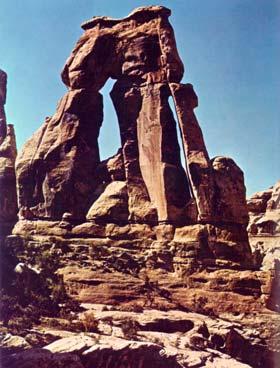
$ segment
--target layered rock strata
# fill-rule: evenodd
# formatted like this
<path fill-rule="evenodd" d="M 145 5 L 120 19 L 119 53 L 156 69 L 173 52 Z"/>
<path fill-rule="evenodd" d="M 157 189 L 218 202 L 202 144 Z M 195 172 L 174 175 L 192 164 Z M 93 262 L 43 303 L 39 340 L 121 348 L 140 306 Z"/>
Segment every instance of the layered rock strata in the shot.
<path fill-rule="evenodd" d="M 250 221 L 248 227 L 249 238 L 252 249 L 258 257 L 257 257 L 262 270 L 271 272 L 273 276 L 272 282 L 273 290 L 269 301 L 269 305 L 280 312 L 280 230 L 280 180 L 274 186 L 264 191 L 255 193 L 247 202 L 250 216 Z"/>
<path fill-rule="evenodd" d="M 230 367 L 244 363 L 251 367 L 275 367 L 274 362 L 279 358 L 279 315 L 265 307 L 271 293 L 270 280 L 266 271 L 252 271 L 239 267 L 236 263 L 214 258 L 205 259 L 201 253 L 205 250 L 205 225 L 199 225 L 191 230 L 190 226 L 175 231 L 173 240 L 164 237 L 172 232 L 160 226 L 153 229 L 146 225 L 132 224 L 125 229 L 112 224 L 104 226 L 89 223 L 75 226 L 71 232 L 52 223 L 52 229 L 47 221 L 36 221 L 37 229 L 32 229 L 34 221 L 26 222 L 27 237 L 11 235 L 5 239 L 5 247 L 17 255 L 20 262 L 36 266 L 32 261 L 38 252 L 51 255 L 60 261 L 58 273 L 63 276 L 68 295 L 88 311 L 74 311 L 64 317 L 70 321 L 53 320 L 55 324 L 44 322 L 34 330 L 41 334 L 44 342 L 50 334 L 55 336 L 56 342 L 43 347 L 55 355 L 40 356 L 40 351 L 30 350 L 29 344 L 18 346 L 17 351 L 28 348 L 26 352 L 3 355 L 7 367 L 19 365 L 21 361 L 30 359 L 33 365 L 41 359 L 49 365 L 61 357 L 55 353 L 78 354 L 84 367 L 104 362 L 111 368 L 125 363 L 148 368 L 150 360 L 158 360 L 159 365 L 175 367 L 179 364 L 189 367 L 219 366 Z M 33 342 L 28 333 L 27 340 Z M 47 230 L 53 235 L 48 237 Z M 62 361 L 61 368 L 67 363 Z"/>
<path fill-rule="evenodd" d="M 279 236 L 280 234 L 280 180 L 275 185 L 267 190 L 260 192 L 255 193 L 252 197 L 248 199 L 247 203 L 250 216 L 250 221 L 248 227 L 248 231 L 250 235 L 266 235 Z"/>

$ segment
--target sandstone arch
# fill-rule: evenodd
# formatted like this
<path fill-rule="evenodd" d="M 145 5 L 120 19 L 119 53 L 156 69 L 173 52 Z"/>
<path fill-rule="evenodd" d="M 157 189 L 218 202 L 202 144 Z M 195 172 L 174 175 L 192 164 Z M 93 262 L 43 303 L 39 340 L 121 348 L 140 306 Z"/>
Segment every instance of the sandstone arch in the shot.
<path fill-rule="evenodd" d="M 218 194 L 214 171 L 205 146 L 202 133 L 193 111 L 197 104 L 197 97 L 191 85 L 179 84 L 185 71 L 177 51 L 173 30 L 168 20 L 170 10 L 159 5 L 137 9 L 127 17 L 119 20 L 103 17 L 95 17 L 82 25 L 84 32 L 67 61 L 62 73 L 62 78 L 69 90 L 59 104 L 56 112 L 27 143 L 16 161 L 19 201 L 20 207 L 27 207 L 35 218 L 60 219 L 65 212 L 70 212 L 75 220 L 82 221 L 91 207 L 89 218 L 99 221 L 95 203 L 101 195 L 103 210 L 109 202 L 107 221 L 113 221 L 111 204 L 125 208 L 121 221 L 184 224 L 197 221 L 206 223 L 218 221 L 245 222 L 231 213 L 224 216 L 215 210 Z M 103 104 L 100 90 L 110 77 L 117 80 L 110 94 L 118 116 L 122 146 L 116 160 L 122 168 L 121 183 L 106 188 L 114 179 L 104 180 L 99 177 L 100 168 L 108 163 L 100 163 L 98 137 L 103 118 Z M 183 142 L 188 175 L 183 168 L 180 159 L 176 123 L 168 102 L 170 95 L 174 100 Z M 245 204 L 244 185 L 239 188 L 238 195 Z M 228 196 L 229 208 L 235 206 Z"/>

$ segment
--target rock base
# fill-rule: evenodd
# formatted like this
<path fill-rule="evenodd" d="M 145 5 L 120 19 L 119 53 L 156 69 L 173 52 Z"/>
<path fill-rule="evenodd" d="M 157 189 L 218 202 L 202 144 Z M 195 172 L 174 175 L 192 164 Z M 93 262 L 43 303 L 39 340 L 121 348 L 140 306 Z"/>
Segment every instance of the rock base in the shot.
<path fill-rule="evenodd" d="M 62 275 L 69 294 L 80 302 L 110 304 L 121 304 L 123 308 L 145 307 L 149 303 L 156 304 L 159 308 L 168 309 L 178 308 L 216 315 L 224 312 L 239 313 L 264 310 L 271 291 L 271 271 L 259 271 L 249 252 L 245 253 L 249 246 L 246 231 L 236 226 L 192 225 L 176 228 L 171 225 L 161 225 L 153 227 L 146 224 L 128 224 L 124 226 L 113 224 L 102 225 L 91 222 L 75 225 L 65 222 L 34 221 L 22 220 L 17 223 L 13 230 L 13 235 L 6 239 L 9 247 L 21 245 L 23 255 L 27 252 L 48 251 L 57 253 L 61 266 L 58 272 Z"/>

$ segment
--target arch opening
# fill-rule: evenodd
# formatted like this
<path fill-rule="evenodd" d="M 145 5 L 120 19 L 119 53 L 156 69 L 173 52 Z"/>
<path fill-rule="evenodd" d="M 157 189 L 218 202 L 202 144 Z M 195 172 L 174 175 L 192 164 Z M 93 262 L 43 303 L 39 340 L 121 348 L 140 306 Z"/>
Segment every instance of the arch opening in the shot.
<path fill-rule="evenodd" d="M 104 114 L 102 127 L 101 127 L 99 136 L 98 141 L 100 156 L 101 161 L 106 159 L 116 154 L 118 150 L 121 146 L 120 133 L 119 125 L 117 115 L 112 101 L 110 97 L 110 91 L 112 90 L 113 86 L 116 81 L 111 78 L 109 78 L 103 87 L 100 92 L 103 96 L 103 114 Z"/>

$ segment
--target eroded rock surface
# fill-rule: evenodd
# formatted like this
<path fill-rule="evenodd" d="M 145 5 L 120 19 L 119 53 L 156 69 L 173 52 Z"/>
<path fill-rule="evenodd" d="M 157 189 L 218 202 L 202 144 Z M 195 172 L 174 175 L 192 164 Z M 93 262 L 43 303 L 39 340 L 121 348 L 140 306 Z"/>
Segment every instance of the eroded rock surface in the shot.
<path fill-rule="evenodd" d="M 102 105 L 102 96 L 96 92 L 83 89 L 76 89 L 68 92 L 59 103 L 56 113 L 52 118 L 47 118 L 45 123 L 27 142 L 17 158 L 16 167 L 18 186 L 18 194 L 20 207 L 28 207 L 34 218 L 44 218 L 61 219 L 64 212 L 72 213 L 74 218 L 83 218 L 90 205 L 95 186 L 94 171 L 100 161 L 97 140 L 103 116 Z"/>
<path fill-rule="evenodd" d="M 33 367 L 39 365 L 43 367 L 90 367 L 95 366 L 113 368 L 117 367 L 150 368 L 152 363 L 155 367 L 168 367 L 172 368 L 187 367 L 199 368 L 206 367 L 243 368 L 248 367 L 274 367 L 277 360 L 277 355 L 270 355 L 266 350 L 264 345 L 265 333 L 256 334 L 255 326 L 259 323 L 260 317 L 245 320 L 248 326 L 243 325 L 239 316 L 230 322 L 225 319 L 221 319 L 175 310 L 167 312 L 150 309 L 140 313 L 119 311 L 110 306 L 88 304 L 84 304 L 86 311 L 81 313 L 78 318 L 82 321 L 85 315 L 91 316 L 92 320 L 98 320 L 98 332 L 75 332 L 56 330 L 46 326 L 37 330 L 37 334 L 42 336 L 46 333 L 56 341 L 46 345 L 42 345 L 41 349 L 29 349 L 8 354 L 3 350 L 3 368 L 20 367 Z M 275 319 L 270 317 L 271 324 L 275 324 Z M 15 335 L 14 340 L 20 338 Z M 90 328 L 90 322 L 86 328 Z"/>
<path fill-rule="evenodd" d="M 274 186 L 264 191 L 256 193 L 247 200 L 250 217 L 250 221 L 248 227 L 248 231 L 250 240 L 250 244 L 253 250 L 259 254 L 259 260 L 263 269 L 268 270 L 277 270 L 279 274 L 280 245 L 280 182 L 278 181 Z"/>
<path fill-rule="evenodd" d="M 267 190 L 260 192 L 255 193 L 247 202 L 250 215 L 250 222 L 248 228 L 249 233 L 253 236 L 256 235 L 280 235 L 280 180 L 275 185 Z"/>
<path fill-rule="evenodd" d="M 271 297 L 268 302 L 270 307 L 275 310 L 280 311 L 280 227 L 280 180 L 274 186 L 264 191 L 256 193 L 247 201 L 249 210 L 250 220 L 248 227 L 249 238 L 251 247 L 258 262 L 262 270 L 271 272 L 273 277 L 271 283 L 273 292 L 271 293 Z"/>

